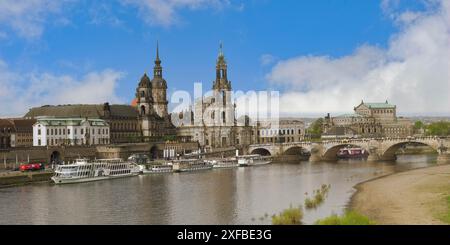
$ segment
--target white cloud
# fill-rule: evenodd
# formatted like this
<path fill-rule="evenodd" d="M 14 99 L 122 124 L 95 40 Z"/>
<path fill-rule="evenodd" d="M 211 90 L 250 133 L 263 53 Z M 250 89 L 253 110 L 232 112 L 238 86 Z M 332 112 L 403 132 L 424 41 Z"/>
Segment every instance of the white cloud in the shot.
<path fill-rule="evenodd" d="M 399 32 L 392 36 L 386 49 L 366 45 L 359 47 L 351 54 L 344 57 L 334 58 L 323 56 L 301 56 L 278 62 L 267 76 L 268 80 L 274 84 L 286 87 L 288 91 L 281 96 L 281 111 L 286 114 L 339 112 L 350 111 L 363 99 L 368 102 L 373 101 L 383 102 L 387 99 L 392 103 L 397 104 L 399 113 L 418 113 L 427 114 L 431 113 L 450 114 L 450 19 L 450 1 L 443 1 L 433 9 L 428 9 L 420 14 L 400 13 L 396 16 L 403 16 Z"/>
<path fill-rule="evenodd" d="M 123 73 L 109 69 L 98 72 L 90 72 L 81 78 L 77 78 L 66 75 L 56 75 L 48 73 L 39 74 L 31 73 L 24 74 L 22 73 L 11 71 L 8 67 L 6 63 L 0 60 L 0 116 L 21 116 L 25 114 L 30 107 L 51 104 L 72 104 L 79 103 L 88 104 L 109 102 L 114 103 L 122 103 L 122 99 L 116 95 L 116 89 L 119 81 L 124 75 Z"/>
<path fill-rule="evenodd" d="M 0 27 L 6 27 L 16 32 L 20 36 L 27 38 L 33 38 L 40 37 L 43 33 L 45 24 L 47 21 L 47 17 L 51 15 L 57 15 L 61 13 L 63 5 L 71 1 L 72 0 L 63 0 L 59 1 L 49 0 L 2 0 L 0 3 Z"/>
<path fill-rule="evenodd" d="M 270 65 L 274 63 L 275 62 L 277 58 L 270 54 L 263 54 L 262 56 L 261 54 L 260 61 L 261 65 L 264 66 Z"/>
<path fill-rule="evenodd" d="M 180 20 L 177 12 L 183 9 L 187 9 L 194 10 L 211 8 L 214 9 L 222 9 L 226 7 L 231 5 L 230 0 L 121 0 L 122 3 L 126 5 L 136 6 L 139 10 L 139 15 L 146 23 L 154 25 L 161 25 L 167 27 L 180 22 Z M 243 5 L 239 5 L 238 11 L 243 9 Z"/>

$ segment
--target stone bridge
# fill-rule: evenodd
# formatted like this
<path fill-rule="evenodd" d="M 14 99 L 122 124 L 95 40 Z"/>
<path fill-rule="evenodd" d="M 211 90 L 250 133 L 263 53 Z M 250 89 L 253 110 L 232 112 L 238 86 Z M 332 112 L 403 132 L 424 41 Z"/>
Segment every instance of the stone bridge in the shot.
<path fill-rule="evenodd" d="M 395 160 L 397 151 L 404 146 L 412 143 L 422 145 L 427 145 L 439 153 L 438 160 L 439 163 L 450 163 L 450 141 L 450 137 L 406 137 L 404 138 L 368 138 L 350 139 L 328 140 L 317 142 L 306 141 L 285 143 L 259 144 L 250 145 L 246 151 L 251 154 L 271 155 L 277 157 L 281 156 L 301 154 L 303 152 L 309 152 L 311 155 L 309 160 L 313 162 L 322 161 L 336 161 L 339 149 L 346 146 L 354 146 L 363 148 L 369 152 L 368 161 L 375 161 L 384 160 L 388 161 Z"/>

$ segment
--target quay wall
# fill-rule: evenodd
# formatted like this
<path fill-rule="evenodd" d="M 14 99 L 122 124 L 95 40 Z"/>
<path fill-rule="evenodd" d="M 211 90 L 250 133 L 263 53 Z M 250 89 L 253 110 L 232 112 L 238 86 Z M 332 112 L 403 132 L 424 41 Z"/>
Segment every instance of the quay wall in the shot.
<path fill-rule="evenodd" d="M 50 181 L 51 176 L 53 176 L 53 171 L 49 170 L 45 170 L 47 171 L 31 172 L 25 172 L 23 173 L 18 171 L 1 173 L 0 176 L 0 187 L 10 186 L 15 185 L 31 183 L 36 182 Z"/>

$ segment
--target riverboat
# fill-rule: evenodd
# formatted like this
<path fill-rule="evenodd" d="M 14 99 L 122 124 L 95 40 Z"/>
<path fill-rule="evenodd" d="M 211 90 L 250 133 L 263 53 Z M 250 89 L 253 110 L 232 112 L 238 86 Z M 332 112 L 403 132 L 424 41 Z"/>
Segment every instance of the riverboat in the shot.
<path fill-rule="evenodd" d="M 139 167 L 135 164 L 121 160 L 123 159 L 101 159 L 90 161 L 86 159 L 77 159 L 74 163 L 56 166 L 54 176 L 51 177 L 52 181 L 56 184 L 78 183 L 102 180 L 125 177 L 136 176 L 139 174 Z"/>
<path fill-rule="evenodd" d="M 173 171 L 173 167 L 170 162 L 169 164 L 157 165 L 153 165 L 148 167 L 145 167 L 142 171 L 143 174 L 150 174 L 167 173 L 172 173 Z"/>
<path fill-rule="evenodd" d="M 238 161 L 238 166 L 240 167 L 255 166 L 268 164 L 272 162 L 272 158 L 269 156 L 262 156 L 258 154 L 254 154 L 256 155 L 245 155 L 239 156 L 237 157 Z"/>
<path fill-rule="evenodd" d="M 209 170 L 213 168 L 213 166 L 210 162 L 202 160 L 203 159 L 182 159 L 180 160 L 176 160 L 172 162 L 174 172 L 188 172 L 204 170 Z"/>
<path fill-rule="evenodd" d="M 341 149 L 340 149 L 337 154 L 338 159 L 346 159 L 359 158 L 363 158 L 368 157 L 368 152 L 362 148 L 356 147 L 346 147 Z"/>
<path fill-rule="evenodd" d="M 237 158 L 233 158 L 235 157 L 231 158 L 223 158 L 207 160 L 206 161 L 213 165 L 213 168 L 231 168 L 238 167 L 238 162 Z"/>

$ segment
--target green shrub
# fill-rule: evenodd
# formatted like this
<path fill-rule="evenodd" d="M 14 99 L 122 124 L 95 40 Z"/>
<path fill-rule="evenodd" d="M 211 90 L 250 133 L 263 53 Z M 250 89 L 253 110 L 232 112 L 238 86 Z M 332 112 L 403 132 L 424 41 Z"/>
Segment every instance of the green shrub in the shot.
<path fill-rule="evenodd" d="M 304 204 L 306 209 L 310 209 L 315 208 L 321 204 L 322 204 L 326 197 L 331 186 L 332 185 L 327 185 L 323 184 L 320 189 L 314 190 L 313 189 L 314 198 L 312 199 L 308 197 L 304 200 Z"/>
<path fill-rule="evenodd" d="M 295 208 L 291 207 L 283 211 L 278 215 L 273 215 L 272 218 L 272 224 L 275 225 L 298 225 L 302 224 L 303 213 L 301 207 Z"/>
<path fill-rule="evenodd" d="M 342 215 L 343 216 L 332 215 L 326 218 L 316 221 L 316 224 L 321 225 L 374 225 L 375 223 L 365 216 L 353 211 L 349 211 Z"/>

